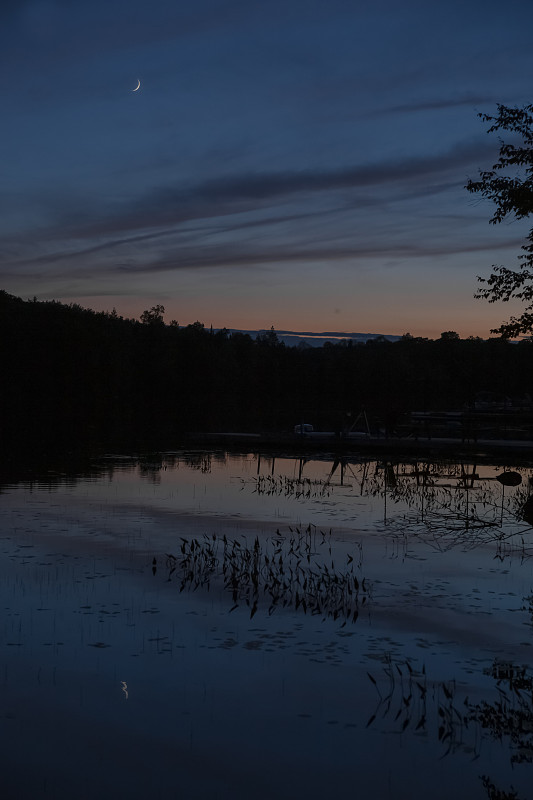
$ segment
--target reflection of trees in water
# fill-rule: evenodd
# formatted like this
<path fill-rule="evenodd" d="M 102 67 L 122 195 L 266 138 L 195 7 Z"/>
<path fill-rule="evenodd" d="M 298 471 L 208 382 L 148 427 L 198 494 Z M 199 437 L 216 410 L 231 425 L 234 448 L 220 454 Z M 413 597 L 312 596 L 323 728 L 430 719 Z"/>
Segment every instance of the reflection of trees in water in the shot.
<path fill-rule="evenodd" d="M 419 672 L 408 661 L 394 662 L 388 653 L 383 655 L 383 672 L 379 675 L 367 674 L 378 694 L 377 707 L 367 723 L 367 727 L 378 725 L 380 719 L 392 720 L 397 731 L 406 734 L 433 736 L 443 746 L 442 758 L 451 754 L 464 753 L 474 760 L 481 756 L 482 740 L 496 740 L 506 747 L 512 767 L 533 763 L 533 672 L 527 667 L 497 660 L 483 673 L 494 679 L 496 696 L 473 703 L 466 697 L 460 695 L 455 680 L 444 682 L 433 682 L 429 680 L 424 666 Z M 498 789 L 489 776 L 480 776 L 491 800 L 518 800 L 518 794 L 511 788 L 509 792 Z"/>
<path fill-rule="evenodd" d="M 80 483 L 95 483 L 104 479 L 111 482 L 117 474 L 124 472 L 134 472 L 137 468 L 138 462 L 136 458 L 121 458 L 115 456 L 101 459 L 95 462 L 88 457 L 82 461 L 78 460 L 71 462 L 59 459 L 55 461 L 51 460 L 46 465 L 38 464 L 34 466 L 30 463 L 22 467 L 16 466 L 12 468 L 8 465 L 3 464 L 0 470 L 0 494 L 8 487 L 20 484 L 24 484 L 30 493 L 34 490 L 52 492 L 57 491 L 62 488 L 73 489 Z"/>
<path fill-rule="evenodd" d="M 204 474 L 210 474 L 212 471 L 213 464 L 223 465 L 227 464 L 228 457 L 226 452 L 222 451 L 217 452 L 201 451 L 182 451 L 184 452 L 166 453 L 161 453 L 154 456 L 143 457 L 139 459 L 139 464 L 142 476 L 147 477 L 152 476 L 161 471 L 169 469 L 178 469 L 183 466 L 189 469 L 198 471 Z"/>
<path fill-rule="evenodd" d="M 30 490 L 34 487 L 40 490 L 54 491 L 61 487 L 74 488 L 81 482 L 92 483 L 105 479 L 111 482 L 120 475 L 136 473 L 144 480 L 153 484 L 161 483 L 161 474 L 168 469 L 176 469 L 181 466 L 207 473 L 211 472 L 213 462 L 227 464 L 227 456 L 226 452 L 212 453 L 202 451 L 169 453 L 165 452 L 144 453 L 140 455 L 128 455 L 112 454 L 69 461 L 68 454 L 43 464 L 16 466 L 11 469 L 4 464 L 0 466 L 0 494 L 4 487 L 23 482 L 27 484 Z"/>
<path fill-rule="evenodd" d="M 176 468 L 182 465 L 205 474 L 211 473 L 213 464 L 224 466 L 228 461 L 228 454 L 224 451 L 218 451 L 214 452 L 206 451 L 185 451 L 179 453 L 169 454 L 165 454 L 165 459 L 169 466 Z"/>
<path fill-rule="evenodd" d="M 190 452 L 192 453 L 187 453 L 181 456 L 178 463 L 182 463 L 190 469 L 199 471 L 204 474 L 209 474 L 212 469 L 212 454 L 204 452 Z M 173 464 L 174 466 L 178 464 Z"/>
<path fill-rule="evenodd" d="M 302 502 L 328 500 L 331 505 L 340 494 L 344 505 L 353 497 L 377 498 L 383 506 L 382 532 L 398 541 L 421 540 L 441 551 L 458 546 L 469 549 L 488 542 L 496 543 L 498 557 L 504 558 L 511 554 L 526 557 L 533 555 L 533 546 L 528 540 L 533 524 L 533 498 L 530 467 L 498 468 L 491 467 L 492 475 L 485 475 L 489 468 L 471 463 L 444 460 L 424 461 L 359 460 L 346 457 L 315 459 L 255 454 L 257 475 L 243 479 L 243 487 L 258 495 L 289 497 Z M 209 475 L 217 464 L 221 466 L 243 459 L 246 474 L 250 468 L 250 454 L 236 456 L 224 451 L 190 450 L 129 456 L 111 455 L 78 469 L 44 471 L 25 476 L 31 487 L 53 491 L 61 485 L 73 487 L 80 481 L 112 480 L 119 474 L 137 471 L 141 478 L 155 485 L 160 483 L 163 471 L 187 468 Z M 294 465 L 294 473 L 291 477 L 279 473 L 279 463 Z M 514 476 L 520 481 L 520 485 L 506 485 L 501 476 Z M 308 477 L 317 474 L 318 463 L 324 478 Z"/>
<path fill-rule="evenodd" d="M 140 477 L 152 484 L 157 485 L 161 483 L 161 472 L 167 469 L 167 464 L 164 462 L 162 454 L 159 453 L 142 455 L 138 462 Z"/>

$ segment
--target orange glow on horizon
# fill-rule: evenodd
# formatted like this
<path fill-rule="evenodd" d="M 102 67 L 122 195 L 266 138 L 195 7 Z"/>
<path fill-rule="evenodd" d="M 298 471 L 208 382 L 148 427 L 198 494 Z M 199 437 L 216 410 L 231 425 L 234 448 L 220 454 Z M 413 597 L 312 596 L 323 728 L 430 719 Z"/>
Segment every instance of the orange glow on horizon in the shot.
<path fill-rule="evenodd" d="M 83 298 L 65 297 L 60 302 L 75 303 L 94 310 L 110 312 L 115 308 L 119 316 L 138 320 L 144 310 L 158 304 L 165 305 L 165 321 L 168 325 L 174 318 L 181 327 L 199 321 L 206 327 L 246 330 L 268 330 L 273 326 L 275 330 L 314 333 L 319 335 L 325 332 L 382 334 L 400 336 L 408 332 L 415 337 L 438 339 L 442 332 L 452 330 L 457 332 L 462 339 L 471 336 L 485 338 L 496 335 L 490 333 L 491 328 L 496 328 L 514 314 L 519 313 L 521 306 L 517 304 L 514 310 L 510 303 L 501 308 L 476 300 L 469 301 L 466 308 L 456 308 L 450 313 L 444 309 L 428 309 L 413 308 L 411 313 L 403 307 L 399 313 L 391 313 L 387 310 L 380 313 L 371 309 L 364 314 L 359 312 L 352 315 L 330 313 L 321 317 L 298 308 L 289 316 L 276 310 L 272 311 L 238 307 L 233 310 L 213 308 L 211 303 L 200 303 L 197 311 L 189 309 L 184 315 L 183 306 L 162 297 L 133 298 L 121 296 L 96 296 Z"/>

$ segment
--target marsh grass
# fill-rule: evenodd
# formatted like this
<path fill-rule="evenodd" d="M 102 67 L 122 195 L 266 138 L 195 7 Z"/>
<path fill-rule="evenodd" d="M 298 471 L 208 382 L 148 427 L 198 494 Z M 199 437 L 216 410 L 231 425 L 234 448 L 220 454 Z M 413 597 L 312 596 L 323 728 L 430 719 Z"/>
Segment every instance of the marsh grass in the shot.
<path fill-rule="evenodd" d="M 291 497 L 295 499 L 329 498 L 331 494 L 331 486 L 330 482 L 317 479 L 313 480 L 308 478 L 292 478 L 281 475 L 277 476 L 269 475 L 260 475 L 247 481 L 243 480 L 243 488 L 247 483 L 253 486 L 253 493 L 266 496 L 278 496 Z"/>
<path fill-rule="evenodd" d="M 378 719 L 392 719 L 398 733 L 434 735 L 445 749 L 442 757 L 462 751 L 475 760 L 480 757 L 482 741 L 487 738 L 507 746 L 512 767 L 533 763 L 533 674 L 528 667 L 510 662 L 495 660 L 490 668 L 484 670 L 484 674 L 494 679 L 496 697 L 474 703 L 466 696 L 461 696 L 455 680 L 429 682 L 424 665 L 421 671 L 416 671 L 408 661 L 394 662 L 388 653 L 383 656 L 383 669 L 380 675 L 367 674 L 378 695 L 377 707 L 367 723 L 367 727 L 374 725 Z M 480 776 L 490 800 L 519 800 L 518 795 L 511 786 L 510 791 L 499 790 L 488 776 Z"/>
<path fill-rule="evenodd" d="M 529 614 L 530 619 L 528 624 L 533 627 L 533 592 L 530 595 L 523 598 L 523 601 L 529 605 L 525 606 L 522 606 L 522 610 L 527 610 Z"/>
<path fill-rule="evenodd" d="M 168 580 L 177 580 L 181 591 L 209 590 L 212 585 L 221 586 L 232 602 L 231 612 L 241 606 L 249 608 L 251 619 L 261 607 L 270 615 L 280 608 L 287 608 L 344 622 L 356 623 L 360 606 L 366 604 L 370 597 L 370 584 L 361 574 L 362 560 L 362 546 L 354 543 L 353 552 L 346 555 L 346 563 L 341 567 L 336 566 L 332 556 L 331 535 L 309 525 L 305 530 L 289 528 L 289 535 L 283 537 L 278 530 L 274 536 L 261 542 L 257 536 L 251 545 L 244 539 L 229 539 L 225 536 L 205 535 L 201 538 L 181 538 L 180 554 L 165 554 L 165 565 Z"/>
<path fill-rule="evenodd" d="M 381 498 L 383 505 L 382 533 L 394 538 L 409 532 L 409 538 L 426 542 L 439 551 L 455 548 L 472 549 L 488 543 L 496 544 L 498 557 L 519 556 L 522 560 L 533 556 L 533 546 L 528 540 L 533 530 L 527 510 L 533 503 L 529 467 L 516 467 L 520 472 L 506 470 L 499 476 L 480 477 L 475 466 L 442 461 L 398 463 L 388 461 L 358 462 L 337 459 L 326 479 L 310 479 L 299 473 L 298 477 L 282 475 L 266 474 L 241 480 L 242 486 L 258 496 L 291 498 L 297 501 L 319 500 L 335 500 L 335 493 L 340 490 L 344 500 L 351 497 Z M 340 463 L 340 482 L 334 483 L 331 478 L 339 472 Z M 349 471 L 350 483 L 343 480 Z M 508 476 L 514 479 L 511 483 L 504 479 Z"/>
<path fill-rule="evenodd" d="M 513 788 L 508 792 L 500 789 L 496 786 L 488 776 L 481 776 L 483 786 L 487 792 L 488 800 L 520 800 L 519 796 Z"/>

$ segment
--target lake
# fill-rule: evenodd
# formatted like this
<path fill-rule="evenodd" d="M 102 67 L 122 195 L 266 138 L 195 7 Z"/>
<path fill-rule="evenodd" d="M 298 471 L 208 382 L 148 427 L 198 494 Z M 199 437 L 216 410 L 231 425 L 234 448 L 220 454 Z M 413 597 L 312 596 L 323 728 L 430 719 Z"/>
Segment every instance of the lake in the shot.
<path fill-rule="evenodd" d="M 51 471 L 1 484 L 1 601 L 3 612 L 0 721 L 4 769 L 3 798 L 231 798 L 360 797 L 399 798 L 530 798 L 533 775 L 533 550 L 530 467 L 456 461 L 406 461 L 189 450 L 147 455 L 112 454 L 96 459 L 85 470 Z"/>

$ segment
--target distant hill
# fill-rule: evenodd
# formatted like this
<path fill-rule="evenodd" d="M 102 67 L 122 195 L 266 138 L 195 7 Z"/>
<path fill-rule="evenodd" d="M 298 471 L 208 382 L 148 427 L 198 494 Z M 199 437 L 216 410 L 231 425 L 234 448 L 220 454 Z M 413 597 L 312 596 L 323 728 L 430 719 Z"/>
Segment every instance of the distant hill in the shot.
<path fill-rule="evenodd" d="M 276 330 L 275 331 L 279 340 L 288 346 L 296 346 L 303 344 L 313 347 L 321 347 L 327 342 L 337 344 L 343 340 L 350 340 L 355 343 L 365 343 L 370 340 L 378 339 L 393 342 L 397 341 L 402 337 L 397 335 L 388 335 L 371 333 L 337 332 L 333 331 L 317 332 L 311 332 L 307 331 L 301 332 L 286 330 Z M 229 329 L 231 333 L 238 332 L 250 335 L 254 340 L 258 336 L 269 332 L 263 329 L 257 330 Z"/>

